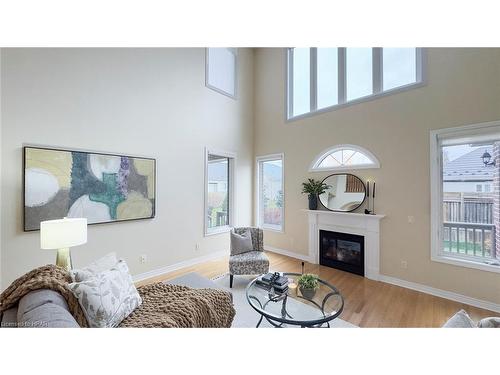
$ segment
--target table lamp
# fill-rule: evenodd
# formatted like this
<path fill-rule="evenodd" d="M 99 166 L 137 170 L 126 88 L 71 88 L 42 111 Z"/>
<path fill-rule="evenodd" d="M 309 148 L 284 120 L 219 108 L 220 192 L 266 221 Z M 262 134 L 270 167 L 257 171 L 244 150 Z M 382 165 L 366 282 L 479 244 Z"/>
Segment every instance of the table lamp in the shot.
<path fill-rule="evenodd" d="M 87 242 L 87 218 L 64 218 L 57 220 L 42 221 L 40 224 L 40 237 L 41 249 L 57 249 L 56 265 L 64 268 L 69 271 L 72 268 L 70 252 L 70 247 L 81 245 Z"/>

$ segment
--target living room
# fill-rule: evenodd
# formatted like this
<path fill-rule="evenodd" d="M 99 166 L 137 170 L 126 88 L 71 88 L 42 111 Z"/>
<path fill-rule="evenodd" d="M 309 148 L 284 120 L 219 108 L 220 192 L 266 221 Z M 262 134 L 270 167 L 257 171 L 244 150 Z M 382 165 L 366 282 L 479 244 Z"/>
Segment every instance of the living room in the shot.
<path fill-rule="evenodd" d="M 472 328 L 480 341 L 500 325 L 500 52 L 497 41 L 444 39 L 433 44 L 428 37 L 379 35 L 376 39 L 338 39 L 295 36 L 263 42 L 264 37 L 208 38 L 194 43 L 202 28 L 184 40 L 172 35 L 171 40 L 153 43 L 148 34 L 138 43 L 86 42 L 74 35 L 62 44 L 44 33 L 35 41 L 32 28 L 21 40 L 0 42 L 0 179 L 0 321 L 2 327 L 58 327 L 251 328 L 242 334 L 279 339 L 269 328 L 336 328 L 342 338 L 360 334 L 346 328 L 379 328 L 382 337 L 387 328 Z M 311 333 L 285 333 L 299 339 Z"/>

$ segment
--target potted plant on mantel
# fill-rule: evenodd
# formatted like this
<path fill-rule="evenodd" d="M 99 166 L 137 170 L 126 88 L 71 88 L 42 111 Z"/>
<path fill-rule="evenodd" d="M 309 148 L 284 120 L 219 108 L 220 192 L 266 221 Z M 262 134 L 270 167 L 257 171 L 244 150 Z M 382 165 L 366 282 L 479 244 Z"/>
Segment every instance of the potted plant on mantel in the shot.
<path fill-rule="evenodd" d="M 325 183 L 309 178 L 307 182 L 302 183 L 303 187 L 302 192 L 304 194 L 308 194 L 309 204 L 309 210 L 317 210 L 317 200 L 319 195 L 323 194 L 326 190 L 331 187 Z"/>
<path fill-rule="evenodd" d="M 316 291 L 319 287 L 318 276 L 313 274 L 304 274 L 299 277 L 297 281 L 298 287 L 303 297 L 310 300 L 315 296 Z"/>

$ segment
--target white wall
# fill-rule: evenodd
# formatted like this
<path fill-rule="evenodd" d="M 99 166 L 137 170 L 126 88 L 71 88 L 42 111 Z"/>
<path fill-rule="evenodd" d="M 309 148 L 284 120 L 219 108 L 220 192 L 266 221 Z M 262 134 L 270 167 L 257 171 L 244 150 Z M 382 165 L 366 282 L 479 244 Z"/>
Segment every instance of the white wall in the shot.
<path fill-rule="evenodd" d="M 55 252 L 39 250 L 39 232 L 22 232 L 22 145 L 26 143 L 154 157 L 158 160 L 156 219 L 89 226 L 88 244 L 72 249 L 74 267 L 81 266 L 113 250 L 127 261 L 133 275 L 222 250 L 229 250 L 228 233 L 203 238 L 204 150 L 205 146 L 237 152 L 236 191 L 237 206 L 235 219 L 237 225 L 249 225 L 252 220 L 253 134 L 253 50 L 241 49 L 239 53 L 238 100 L 234 100 L 205 87 L 205 49 L 4 49 L 1 56 L 2 122 L 1 159 L 2 172 L 1 221 L 1 259 L 2 283 L 4 287 L 23 273 L 37 266 L 55 262 Z M 142 265 L 139 261 L 140 254 L 147 254 L 148 262 Z M 195 250 L 195 243 L 200 243 L 200 251 Z"/>
<path fill-rule="evenodd" d="M 337 144 L 357 144 L 374 153 L 381 163 L 381 169 L 363 170 L 352 172 L 365 180 L 369 178 L 377 182 L 376 212 L 388 215 L 381 223 L 381 270 L 383 274 L 489 301 L 500 303 L 500 274 L 464 268 L 430 261 L 430 187 L 429 130 L 496 120 L 500 119 L 500 49 L 429 49 L 428 54 L 428 82 L 424 87 L 358 104 L 296 121 L 285 122 L 285 49 L 263 48 L 256 52 L 255 68 L 256 74 L 255 101 L 255 154 L 260 155 L 284 152 L 285 158 L 285 233 L 266 231 L 264 238 L 267 245 L 302 254 L 307 254 L 308 238 L 307 216 L 299 210 L 307 207 L 307 197 L 301 194 L 301 183 L 308 178 L 322 179 L 329 173 L 308 173 L 308 167 L 319 152 Z M 408 269 L 401 268 L 402 259 L 408 262 Z M 408 216 L 414 216 L 414 223 L 409 223 Z"/>

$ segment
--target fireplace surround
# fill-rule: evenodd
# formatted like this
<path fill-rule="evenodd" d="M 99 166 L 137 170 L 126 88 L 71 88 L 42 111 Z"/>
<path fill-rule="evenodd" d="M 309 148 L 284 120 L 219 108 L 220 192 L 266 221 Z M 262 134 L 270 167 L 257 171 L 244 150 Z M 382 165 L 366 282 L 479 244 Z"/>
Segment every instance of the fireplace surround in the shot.
<path fill-rule="evenodd" d="M 380 274 L 379 264 L 380 254 L 380 222 L 386 215 L 371 215 L 356 213 L 347 213 L 319 210 L 302 210 L 308 215 L 309 237 L 309 262 L 316 264 L 320 264 L 320 230 L 362 236 L 364 239 L 364 276 L 370 279 L 379 280 Z"/>

